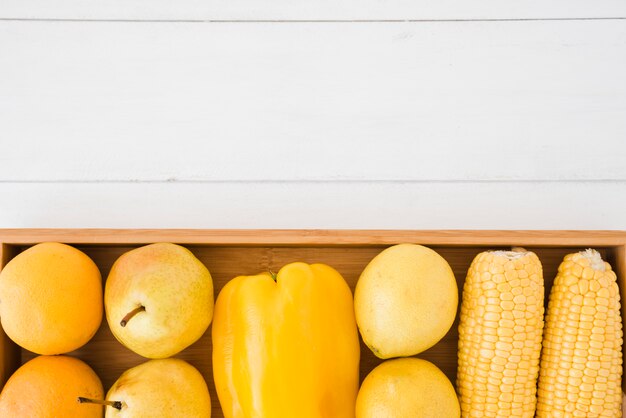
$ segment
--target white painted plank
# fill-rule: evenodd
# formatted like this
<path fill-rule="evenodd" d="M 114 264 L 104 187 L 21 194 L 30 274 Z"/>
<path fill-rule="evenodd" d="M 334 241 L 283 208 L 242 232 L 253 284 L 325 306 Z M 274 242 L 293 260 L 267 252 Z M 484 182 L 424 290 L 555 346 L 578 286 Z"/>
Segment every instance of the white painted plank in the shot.
<path fill-rule="evenodd" d="M 162 184 L 118 183 L 70 184 L 47 183 L 41 184 L 0 184 L 0 227 L 35 227 L 206 228 L 388 228 L 411 229 L 611 229 L 626 230 L 626 182 L 600 183 L 361 183 L 329 182 L 325 183 L 166 183 Z"/>
<path fill-rule="evenodd" d="M 626 179 L 626 20 L 609 21 L 378 23 L 230 23 L 208 24 L 170 23 L 0 22 L 0 181 L 105 180 L 369 180 L 622 180 Z"/>
<path fill-rule="evenodd" d="M 341 1 L 327 0 L 273 0 L 269 1 L 247 0 L 214 1 L 196 0 L 118 0 L 96 1 L 74 0 L 0 0 L 0 17 L 27 19 L 119 19 L 141 20 L 145 19 L 172 20 L 367 20 L 454 19 L 512 19 L 626 17 L 626 3 L 622 0 L 523 0 L 479 0 L 470 2 L 457 0 L 345 0 Z"/>

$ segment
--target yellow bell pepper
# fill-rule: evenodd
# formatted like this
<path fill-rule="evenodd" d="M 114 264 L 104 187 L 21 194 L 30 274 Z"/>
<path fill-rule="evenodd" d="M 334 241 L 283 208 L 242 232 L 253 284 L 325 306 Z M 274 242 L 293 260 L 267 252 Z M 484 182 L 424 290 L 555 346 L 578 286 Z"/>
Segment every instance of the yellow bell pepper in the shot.
<path fill-rule="evenodd" d="M 358 390 L 360 349 L 351 291 L 342 276 L 331 267 L 321 264 L 307 264 L 298 262 L 286 265 L 275 275 L 239 276 L 225 285 L 216 301 L 213 323 L 213 373 L 218 396 L 225 418 L 354 418 L 356 398 Z"/>

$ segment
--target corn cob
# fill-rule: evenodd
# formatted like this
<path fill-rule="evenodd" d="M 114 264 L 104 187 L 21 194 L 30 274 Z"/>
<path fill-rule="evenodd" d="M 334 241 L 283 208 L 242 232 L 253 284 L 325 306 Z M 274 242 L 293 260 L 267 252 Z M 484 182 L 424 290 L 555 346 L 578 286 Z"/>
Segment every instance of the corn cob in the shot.
<path fill-rule="evenodd" d="M 463 291 L 459 330 L 459 358 L 457 384 L 463 417 L 534 417 L 536 403 L 536 390 L 543 324 L 544 303 L 544 289 L 541 263 L 535 253 L 523 251 L 487 251 L 477 255 L 469 268 Z"/>
<path fill-rule="evenodd" d="M 608 263 L 603 262 L 599 253 L 593 249 L 566 256 L 560 266 L 550 294 L 542 351 L 538 395 L 537 417 L 620 417 L 622 396 L 621 390 L 622 360 L 622 323 L 620 313 L 620 298 L 615 274 Z"/>

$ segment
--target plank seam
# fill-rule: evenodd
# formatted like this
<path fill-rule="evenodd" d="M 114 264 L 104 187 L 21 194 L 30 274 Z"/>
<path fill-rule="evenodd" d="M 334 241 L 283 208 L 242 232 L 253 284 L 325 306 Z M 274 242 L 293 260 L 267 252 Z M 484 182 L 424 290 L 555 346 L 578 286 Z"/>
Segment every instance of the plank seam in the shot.
<path fill-rule="evenodd" d="M 0 180 L 0 184 L 127 184 L 135 184 L 139 183 L 154 184 L 258 184 L 327 184 L 331 183 L 338 184 L 425 184 L 429 183 L 440 184 L 492 184 L 507 183 L 540 184 L 568 183 L 575 184 L 626 184 L 626 179 L 508 179 L 248 179 L 181 179 L 132 179 L 88 180 L 63 179 L 59 180 Z"/>
<path fill-rule="evenodd" d="M 91 22 L 114 23 L 262 23 L 363 23 L 461 23 L 465 22 L 469 23 L 476 22 L 523 22 L 546 21 L 592 21 L 615 20 L 626 20 L 626 17 L 579 17 L 557 18 L 487 18 L 465 19 L 383 19 L 379 20 L 359 19 L 352 20 L 346 19 L 321 19 L 317 20 L 297 19 L 272 20 L 254 19 L 247 20 L 231 19 L 118 19 L 90 19 L 68 18 L 0 18 L 0 22 L 74 22 L 87 23 Z"/>

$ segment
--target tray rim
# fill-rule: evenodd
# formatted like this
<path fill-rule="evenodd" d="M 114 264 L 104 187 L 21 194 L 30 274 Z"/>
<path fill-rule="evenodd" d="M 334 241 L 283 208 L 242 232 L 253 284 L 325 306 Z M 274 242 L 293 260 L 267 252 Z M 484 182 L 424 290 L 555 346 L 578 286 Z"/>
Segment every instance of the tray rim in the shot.
<path fill-rule="evenodd" d="M 416 242 L 432 245 L 444 245 L 473 246 L 496 245 L 581 246 L 626 246 L 626 230 L 620 230 L 429 230 L 341 229 L 124 229 L 102 228 L 16 228 L 14 229 L 0 229 L 0 243 L 11 245 L 30 244 L 45 241 L 56 241 L 77 244 L 140 244 L 154 242 L 173 241 L 184 244 L 219 245 L 381 245 L 405 242 Z"/>

